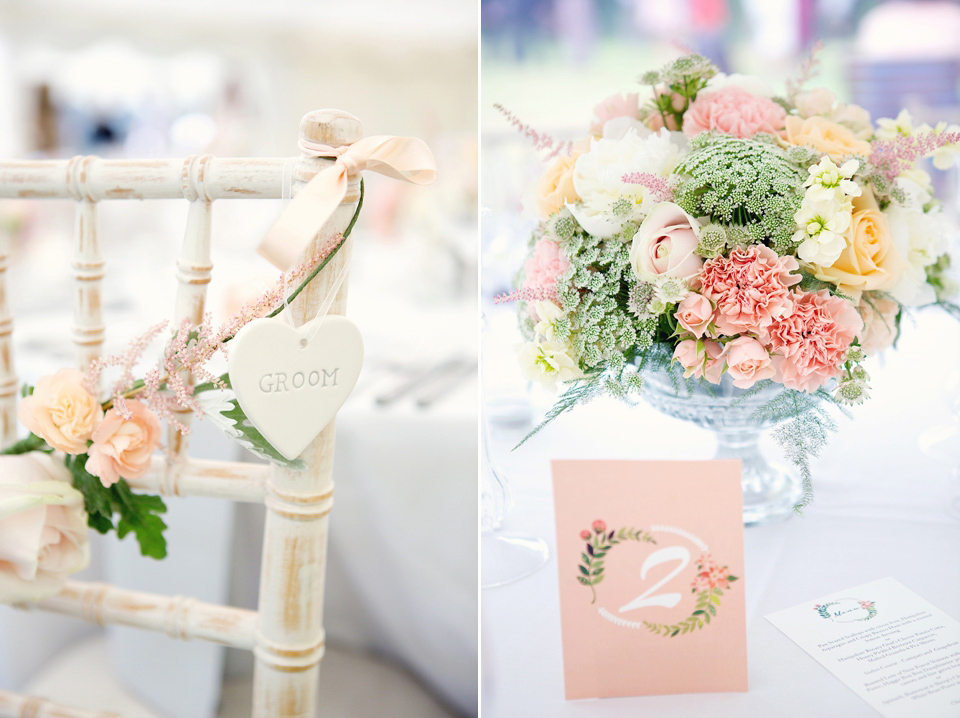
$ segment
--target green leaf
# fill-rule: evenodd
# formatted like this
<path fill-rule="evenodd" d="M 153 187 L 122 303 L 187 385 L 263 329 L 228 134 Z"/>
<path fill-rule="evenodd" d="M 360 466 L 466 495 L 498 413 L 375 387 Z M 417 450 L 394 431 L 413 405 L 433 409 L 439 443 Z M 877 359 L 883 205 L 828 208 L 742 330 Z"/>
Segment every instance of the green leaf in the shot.
<path fill-rule="evenodd" d="M 584 563 L 589 566 L 591 562 L 589 557 L 588 557 L 586 553 L 582 553 L 581 556 Z"/>
<path fill-rule="evenodd" d="M 277 451 L 265 438 L 261 433 L 247 418 L 235 398 L 228 402 L 233 406 L 229 411 L 221 412 L 223 416 L 234 422 L 233 430 L 239 433 L 238 440 L 244 442 L 244 446 L 257 455 L 280 465 L 298 469 L 302 469 L 304 465 L 303 461 L 299 459 L 289 460 Z"/>
<path fill-rule="evenodd" d="M 28 453 L 34 451 L 41 450 L 49 448 L 44 439 L 31 433 L 26 438 L 19 441 L 1 451 L 0 454 L 13 455 Z"/>
<path fill-rule="evenodd" d="M 163 532 L 167 527 L 158 514 L 166 512 L 166 507 L 161 498 L 157 496 L 134 494 L 125 481 L 121 479 L 110 488 L 114 504 L 121 516 L 116 530 L 121 539 L 132 531 L 138 541 L 142 555 L 158 559 L 166 558 L 167 552 L 166 542 Z"/>
<path fill-rule="evenodd" d="M 584 585 L 590 585 L 590 583 L 585 577 L 581 576 L 576 577 L 579 582 Z"/>
<path fill-rule="evenodd" d="M 598 577 L 597 575 L 593 581 L 593 585 L 598 584 L 604 579 L 605 575 L 599 575 Z"/>
<path fill-rule="evenodd" d="M 26 397 L 32 395 L 34 391 L 34 387 L 25 383 L 21 386 L 21 397 Z"/>
<path fill-rule="evenodd" d="M 712 605 L 708 605 L 707 608 L 709 611 L 710 615 L 716 616 L 716 608 Z"/>
<path fill-rule="evenodd" d="M 84 506 L 88 516 L 88 526 L 103 534 L 114 528 L 113 521 L 113 506 L 110 492 L 101 482 L 99 478 L 90 474 L 86 469 L 87 453 L 74 456 L 67 455 L 64 462 L 73 477 L 72 485 L 84 495 Z"/>
<path fill-rule="evenodd" d="M 585 566 L 581 565 L 577 566 L 581 572 L 584 576 L 589 576 L 589 572 Z"/>

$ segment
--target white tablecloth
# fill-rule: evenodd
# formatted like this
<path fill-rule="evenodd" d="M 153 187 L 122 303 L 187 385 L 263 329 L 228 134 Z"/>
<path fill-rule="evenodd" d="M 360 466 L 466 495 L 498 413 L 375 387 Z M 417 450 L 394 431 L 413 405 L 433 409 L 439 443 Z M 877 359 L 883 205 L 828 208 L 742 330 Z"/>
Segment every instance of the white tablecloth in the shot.
<path fill-rule="evenodd" d="M 564 701 L 556 556 L 536 574 L 510 585 L 482 591 L 483 711 L 485 718 L 561 718 L 565 716 L 648 716 L 660 718 L 775 716 L 779 718 L 853 718 L 878 714 L 769 623 L 765 615 L 829 593 L 891 575 L 954 617 L 960 618 L 960 523 L 946 508 L 958 488 L 949 466 L 928 457 L 918 448 L 917 438 L 927 429 L 951 421 L 948 398 L 960 391 L 945 378 L 960 365 L 960 325 L 931 308 L 919 314 L 915 326 L 906 320 L 899 350 L 887 354 L 884 366 L 872 361 L 873 399 L 855 410 L 855 421 L 840 418 L 840 429 L 814 467 L 816 499 L 803 515 L 782 523 L 745 530 L 749 692 L 743 693 L 659 696 L 568 702 Z M 517 451 L 508 451 L 518 434 L 494 432 L 495 455 L 517 490 L 517 501 L 504 529 L 539 535 L 555 550 L 555 534 L 548 460 L 558 458 L 710 458 L 715 445 L 709 433 L 659 414 L 644 404 L 633 409 L 603 399 L 565 416 Z"/>

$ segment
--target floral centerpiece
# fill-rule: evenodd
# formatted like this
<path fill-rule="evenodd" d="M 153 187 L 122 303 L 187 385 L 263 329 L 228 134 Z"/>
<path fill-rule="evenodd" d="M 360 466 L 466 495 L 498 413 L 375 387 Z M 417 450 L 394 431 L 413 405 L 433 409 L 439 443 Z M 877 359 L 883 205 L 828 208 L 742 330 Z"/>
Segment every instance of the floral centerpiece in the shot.
<path fill-rule="evenodd" d="M 832 424 L 828 406 L 859 404 L 868 398 L 870 377 L 863 360 L 896 342 L 905 310 L 935 303 L 960 318 L 960 309 L 949 300 L 958 288 L 948 275 L 950 230 L 922 161 L 929 157 L 939 169 L 951 167 L 960 142 L 960 126 L 914 124 L 908 113 L 873 123 L 864 108 L 839 102 L 827 89 L 804 90 L 813 62 L 779 95 L 756 77 L 722 74 L 705 58 L 691 53 L 641 77 L 650 92 L 613 96 L 596 107 L 588 136 L 576 143 L 560 143 L 527 127 L 504 111 L 552 160 L 538 187 L 540 216 L 515 291 L 497 301 L 517 301 L 524 343 L 518 352 L 524 375 L 549 387 L 567 385 L 545 421 L 600 393 L 631 400 L 642 392 L 648 370 L 668 374 L 678 393 L 695 386 L 731 383 L 745 394 L 780 389 L 758 412 L 785 422 L 777 434 L 801 472 L 805 488 L 798 507 L 811 499 L 809 457 L 817 452 Z"/>

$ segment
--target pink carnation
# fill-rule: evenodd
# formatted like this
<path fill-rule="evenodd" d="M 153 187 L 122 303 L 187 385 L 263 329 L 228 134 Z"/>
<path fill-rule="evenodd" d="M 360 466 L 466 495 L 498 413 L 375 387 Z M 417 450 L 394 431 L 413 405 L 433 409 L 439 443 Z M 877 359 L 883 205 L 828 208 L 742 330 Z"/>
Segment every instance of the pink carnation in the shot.
<path fill-rule="evenodd" d="M 683 131 L 687 136 L 692 137 L 702 132 L 712 130 L 742 138 L 749 138 L 761 132 L 774 133 L 784 129 L 786 116 L 786 112 L 781 106 L 769 99 L 756 96 L 737 86 L 730 85 L 714 92 L 700 93 L 684 115 Z"/>
<path fill-rule="evenodd" d="M 526 261 L 524 266 L 525 278 L 520 290 L 532 290 L 536 291 L 553 290 L 559 276 L 569 268 L 570 263 L 563 255 L 558 244 L 545 238 L 538 241 L 531 256 Z M 529 312 L 535 320 L 539 320 L 532 301 L 529 305 Z"/>
<path fill-rule="evenodd" d="M 856 336 L 863 328 L 863 321 L 853 304 L 844 299 L 830 295 L 829 291 L 822 290 L 816 293 L 794 292 L 791 312 L 776 323 L 770 330 L 770 345 L 775 351 L 774 362 L 777 372 L 776 379 L 788 388 L 814 392 L 839 373 L 845 354 Z"/>
<path fill-rule="evenodd" d="M 802 280 L 799 275 L 790 273 L 799 270 L 798 260 L 789 256 L 781 256 L 765 245 L 752 245 L 748 248 L 732 250 L 729 257 L 720 256 L 706 262 L 693 287 L 713 302 L 716 308 L 713 321 L 719 334 L 733 336 L 743 333 L 753 333 L 763 342 L 770 327 L 775 321 L 790 313 L 792 299 L 788 288 Z"/>
<path fill-rule="evenodd" d="M 569 261 L 563 256 L 557 243 L 547 239 L 540 239 L 535 247 L 533 253 L 524 265 L 525 277 L 523 284 L 523 289 L 548 289 L 554 287 L 557 279 L 570 265 Z"/>
<path fill-rule="evenodd" d="M 606 122 L 615 118 L 625 116 L 637 119 L 639 107 L 639 93 L 629 93 L 624 95 L 618 94 L 608 97 L 594 108 L 594 121 L 591 125 L 590 129 L 593 134 L 600 135 Z"/>

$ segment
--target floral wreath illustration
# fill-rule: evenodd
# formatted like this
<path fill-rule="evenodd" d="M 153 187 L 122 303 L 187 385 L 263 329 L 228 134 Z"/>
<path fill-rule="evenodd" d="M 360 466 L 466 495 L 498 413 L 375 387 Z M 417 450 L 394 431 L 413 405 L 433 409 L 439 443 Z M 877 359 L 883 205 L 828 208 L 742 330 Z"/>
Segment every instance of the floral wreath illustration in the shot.
<path fill-rule="evenodd" d="M 866 621 L 871 619 L 877 615 L 877 610 L 873 601 L 858 601 L 859 606 L 867 611 L 867 617 L 851 619 L 855 621 Z M 829 611 L 829 607 L 838 604 L 837 600 L 823 604 L 818 604 L 813 608 L 822 617 L 829 620 L 834 620 Z"/>
<path fill-rule="evenodd" d="M 709 554 L 704 553 L 697 560 L 697 574 L 691 586 L 691 593 L 696 594 L 695 608 L 691 615 L 675 624 L 666 624 L 643 621 L 642 625 L 654 634 L 672 637 L 702 629 L 715 616 L 725 590 L 739 577 L 729 574 L 728 567 L 717 565 Z M 604 559 L 612 547 L 626 541 L 656 544 L 656 540 L 645 530 L 625 527 L 608 531 L 605 522 L 598 519 L 591 524 L 592 531 L 584 529 L 579 535 L 586 543 L 585 550 L 581 554 L 581 562 L 578 566 L 580 574 L 576 578 L 582 584 L 590 587 L 593 597 L 590 604 L 595 603 L 597 596 L 595 587 L 602 581 L 605 575 Z"/>

